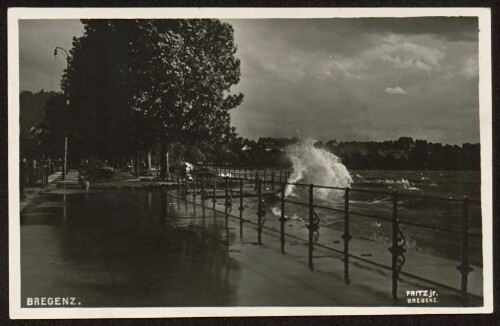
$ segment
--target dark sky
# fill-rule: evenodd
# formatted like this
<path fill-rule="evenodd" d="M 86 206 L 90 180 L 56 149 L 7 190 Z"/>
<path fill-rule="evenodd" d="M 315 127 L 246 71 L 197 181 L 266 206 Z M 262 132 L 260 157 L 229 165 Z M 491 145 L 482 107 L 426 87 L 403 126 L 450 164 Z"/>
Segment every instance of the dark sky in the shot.
<path fill-rule="evenodd" d="M 437 142 L 456 144 L 479 141 L 478 40 L 477 18 L 358 18 L 314 19 L 262 19 L 226 20 L 235 28 L 235 41 L 238 46 L 237 56 L 241 61 L 241 82 L 232 90 L 245 93 L 244 103 L 232 112 L 232 122 L 240 136 L 256 139 L 263 136 L 310 137 L 322 140 L 388 140 L 405 136 Z M 34 20 L 20 22 L 20 90 L 59 90 L 59 80 L 66 63 L 63 54 L 54 59 L 53 50 L 56 45 L 70 49 L 72 37 L 82 35 L 82 25 L 77 20 Z"/>

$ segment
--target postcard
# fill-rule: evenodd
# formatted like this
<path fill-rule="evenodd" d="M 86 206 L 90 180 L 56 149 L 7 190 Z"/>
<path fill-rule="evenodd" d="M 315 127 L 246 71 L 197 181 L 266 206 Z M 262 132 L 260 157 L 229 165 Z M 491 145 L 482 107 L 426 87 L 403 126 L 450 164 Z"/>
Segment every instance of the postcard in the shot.
<path fill-rule="evenodd" d="M 436 314 L 491 313 L 493 309 L 492 254 L 492 101 L 490 9 L 481 8 L 10 8 L 8 12 L 9 148 L 9 247 L 10 317 L 14 319 L 131 318 L 164 317 Z"/>

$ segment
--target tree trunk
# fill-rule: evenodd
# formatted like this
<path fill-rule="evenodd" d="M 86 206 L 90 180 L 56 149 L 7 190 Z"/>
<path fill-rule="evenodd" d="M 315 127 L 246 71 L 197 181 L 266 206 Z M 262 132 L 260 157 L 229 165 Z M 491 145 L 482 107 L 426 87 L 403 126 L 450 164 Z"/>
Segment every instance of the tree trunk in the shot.
<path fill-rule="evenodd" d="M 139 174 L 140 170 L 140 162 L 139 151 L 136 152 L 135 164 L 136 162 L 135 166 L 135 170 L 136 174 Z"/>
<path fill-rule="evenodd" d="M 152 149 L 149 149 L 147 152 L 147 166 L 148 172 L 151 171 L 152 168 L 151 163 Z"/>
<path fill-rule="evenodd" d="M 160 148 L 160 176 L 163 178 L 167 177 L 168 174 L 166 154 L 167 152 L 167 144 L 166 144 L 162 142 Z"/>

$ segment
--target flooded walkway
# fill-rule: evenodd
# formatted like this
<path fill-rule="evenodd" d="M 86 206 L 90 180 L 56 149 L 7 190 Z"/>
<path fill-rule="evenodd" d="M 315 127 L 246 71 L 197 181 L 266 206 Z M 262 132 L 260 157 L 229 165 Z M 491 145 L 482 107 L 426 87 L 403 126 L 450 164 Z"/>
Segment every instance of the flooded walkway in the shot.
<path fill-rule="evenodd" d="M 344 279 L 342 256 L 328 251 L 317 250 L 314 271 L 307 266 L 306 245 L 300 241 L 288 241 L 286 254 L 281 254 L 279 234 L 265 230 L 262 235 L 262 244 L 258 244 L 256 226 L 249 223 L 241 223 L 238 219 L 223 212 L 212 210 L 212 202 L 207 202 L 206 207 L 181 200 L 176 192 L 124 190 L 74 194 L 44 193 L 37 197 L 21 212 L 21 254 L 22 302 L 25 307 L 29 298 L 46 297 L 76 297 L 75 304 L 84 307 L 128 307 L 269 306 L 377 306 L 408 305 L 404 292 L 408 290 L 436 289 L 439 294 L 438 303 L 426 304 L 416 306 L 461 306 L 459 293 L 413 280 L 400 280 L 401 298 L 397 303 L 391 298 L 390 283 L 390 272 L 359 262 L 351 262 L 350 267 L 351 284 L 347 284 Z M 217 210 L 225 210 L 218 202 Z"/>

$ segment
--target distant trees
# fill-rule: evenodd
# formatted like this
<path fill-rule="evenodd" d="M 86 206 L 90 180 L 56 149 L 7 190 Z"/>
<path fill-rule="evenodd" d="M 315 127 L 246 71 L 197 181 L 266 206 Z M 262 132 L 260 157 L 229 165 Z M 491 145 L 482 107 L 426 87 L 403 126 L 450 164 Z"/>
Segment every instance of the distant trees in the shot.
<path fill-rule="evenodd" d="M 480 170 L 480 148 L 479 144 L 472 144 L 466 143 L 461 146 L 455 145 L 443 145 L 439 143 L 429 143 L 425 140 L 418 140 L 414 141 L 409 137 L 402 137 L 396 141 L 374 142 L 339 142 L 337 145 L 332 142 L 327 142 L 327 149 L 340 157 L 343 163 L 350 169 L 370 169 L 393 170 Z"/>
<path fill-rule="evenodd" d="M 54 92 L 47 92 L 43 90 L 34 93 L 30 91 L 22 91 L 19 98 L 20 100 L 20 137 L 23 138 L 33 137 L 32 128 L 36 128 L 45 118 L 45 113 L 44 109 L 46 104 L 50 97 L 51 97 L 57 94 Z"/>
<path fill-rule="evenodd" d="M 231 86 L 239 82 L 240 72 L 240 62 L 234 55 L 236 51 L 232 28 L 229 24 L 210 19 L 118 20 L 83 20 L 84 35 L 74 39 L 69 66 L 62 79 L 62 87 L 70 102 L 69 128 L 84 139 L 82 152 L 100 158 L 107 158 L 111 156 L 130 156 L 139 151 L 151 152 L 158 144 L 163 173 L 165 169 L 165 154 L 170 144 L 178 142 L 202 149 L 220 145 L 234 135 L 234 129 L 230 125 L 229 110 L 239 105 L 243 98 L 242 94 L 229 94 Z M 202 153 L 193 150 L 189 155 L 200 158 Z"/>
<path fill-rule="evenodd" d="M 339 142 L 332 140 L 325 142 L 318 141 L 313 145 L 317 148 L 329 151 L 339 156 L 348 169 L 408 170 L 480 170 L 480 145 L 466 143 L 461 146 L 453 145 L 444 145 L 437 143 L 429 143 L 425 140 L 414 140 L 410 137 L 402 137 L 395 141 L 374 142 L 370 141 L 361 141 Z M 292 166 L 290 159 L 286 151 L 286 146 L 296 143 L 298 138 L 283 138 L 263 137 L 256 141 L 239 137 L 233 139 L 225 145 L 220 147 L 206 155 L 206 160 L 217 165 L 226 164 L 235 166 L 276 167 L 288 168 Z"/>
<path fill-rule="evenodd" d="M 44 141 L 46 131 L 43 127 L 45 123 L 45 107 L 51 97 L 57 96 L 57 93 L 53 92 L 47 92 L 42 90 L 37 92 L 26 91 L 22 91 L 19 96 L 20 104 L 19 110 L 20 112 L 20 153 L 21 157 L 29 158 L 40 157 L 44 155 L 53 155 L 59 158 L 62 154 L 62 145 L 59 148 L 59 152 L 52 153 Z M 61 137 L 60 142 L 62 143 L 63 139 Z"/>

